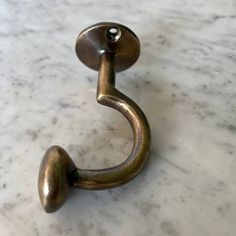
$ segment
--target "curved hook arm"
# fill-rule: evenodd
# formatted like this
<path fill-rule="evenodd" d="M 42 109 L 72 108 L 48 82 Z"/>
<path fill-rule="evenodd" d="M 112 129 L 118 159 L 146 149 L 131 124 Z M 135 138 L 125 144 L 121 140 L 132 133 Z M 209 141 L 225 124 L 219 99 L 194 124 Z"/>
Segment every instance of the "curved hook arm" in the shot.
<path fill-rule="evenodd" d="M 92 190 L 105 189 L 115 187 L 125 183 L 129 181 L 137 175 L 142 168 L 149 154 L 151 138 L 150 130 L 148 122 L 144 114 L 135 102 L 120 92 L 115 87 L 115 79 L 114 58 L 112 54 L 106 53 L 101 54 L 101 61 L 97 92 L 97 100 L 100 104 L 108 106 L 117 110 L 123 114 L 129 122 L 133 130 L 134 140 L 132 151 L 128 158 L 125 161 L 118 165 L 110 168 L 90 170 L 78 169 L 72 174 L 72 185 L 75 187 Z"/>

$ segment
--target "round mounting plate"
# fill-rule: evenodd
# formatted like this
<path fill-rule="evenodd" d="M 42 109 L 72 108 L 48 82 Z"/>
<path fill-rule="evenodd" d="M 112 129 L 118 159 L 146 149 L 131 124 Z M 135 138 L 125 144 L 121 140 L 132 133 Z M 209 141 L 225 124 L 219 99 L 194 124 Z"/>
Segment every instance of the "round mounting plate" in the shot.
<path fill-rule="evenodd" d="M 98 71 L 100 66 L 100 57 L 102 53 L 106 52 L 114 54 L 115 60 L 115 68 L 117 72 L 122 71 L 128 68 L 134 64 L 137 60 L 139 56 L 140 52 L 140 43 L 137 37 L 131 30 L 124 26 L 120 24 L 109 22 L 103 22 L 91 26 L 82 31 L 77 38 L 75 47 L 77 56 L 84 64 L 90 68 Z"/>

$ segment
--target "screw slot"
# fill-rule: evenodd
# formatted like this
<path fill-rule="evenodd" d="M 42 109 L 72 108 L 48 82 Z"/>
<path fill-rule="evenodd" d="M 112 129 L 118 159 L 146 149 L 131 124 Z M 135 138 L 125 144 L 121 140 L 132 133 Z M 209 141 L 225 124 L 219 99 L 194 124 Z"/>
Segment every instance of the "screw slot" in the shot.
<path fill-rule="evenodd" d="M 106 32 L 106 37 L 108 41 L 113 42 L 117 42 L 119 39 L 121 35 L 121 30 L 119 28 L 115 27 L 111 27 L 107 29 Z"/>

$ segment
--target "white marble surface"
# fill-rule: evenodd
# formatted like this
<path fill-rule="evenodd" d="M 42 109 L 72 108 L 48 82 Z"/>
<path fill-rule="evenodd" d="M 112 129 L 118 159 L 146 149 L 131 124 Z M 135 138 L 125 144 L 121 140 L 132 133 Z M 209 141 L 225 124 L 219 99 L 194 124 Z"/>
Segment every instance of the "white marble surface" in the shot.
<path fill-rule="evenodd" d="M 1 0 L 0 6 L 0 235 L 40 235 L 121 236 L 147 236 L 151 235 L 172 236 L 236 236 L 236 0 L 182 0 L 136 1 L 132 0 L 88 1 L 83 0 L 33 1 Z M 39 165 L 46 148 L 55 143 L 65 148 L 80 167 L 93 168 L 112 166 L 124 160 L 131 150 L 132 142 L 132 134 L 128 124 L 122 116 L 115 111 L 97 104 L 95 99 L 97 74 L 80 63 L 74 53 L 74 45 L 77 35 L 83 28 L 101 21 L 115 21 L 130 27 L 140 38 L 142 45 L 142 53 L 138 62 L 129 70 L 118 74 L 117 87 L 133 99 L 142 107 L 150 122 L 153 138 L 152 155 L 143 172 L 129 184 L 112 190 L 95 192 L 79 190 L 72 193 L 70 198 L 62 208 L 54 214 L 45 214 L 40 205 L 37 190 L 37 177 Z"/>

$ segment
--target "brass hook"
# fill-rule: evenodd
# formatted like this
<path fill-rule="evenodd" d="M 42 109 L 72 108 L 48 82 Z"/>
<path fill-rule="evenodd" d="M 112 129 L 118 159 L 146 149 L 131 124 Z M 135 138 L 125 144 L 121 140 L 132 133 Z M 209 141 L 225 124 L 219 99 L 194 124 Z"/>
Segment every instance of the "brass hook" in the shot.
<path fill-rule="evenodd" d="M 115 23 L 104 22 L 91 26 L 80 33 L 76 42 L 76 51 L 77 55 L 82 62 L 89 67 L 99 72 L 97 91 L 97 99 L 98 103 L 108 106 L 117 110 L 123 114 L 127 119 L 132 127 L 134 138 L 133 148 L 130 155 L 125 161 L 118 165 L 110 168 L 90 170 L 77 168 L 69 156 L 64 149 L 58 146 L 53 146 L 48 149 L 42 161 L 39 172 L 38 183 L 38 187 L 41 203 L 45 211 L 49 213 L 53 212 L 59 209 L 66 200 L 70 187 L 93 190 L 107 189 L 121 185 L 129 181 L 137 175 L 143 167 L 149 153 L 150 148 L 151 136 L 149 125 L 145 115 L 136 103 L 115 88 L 115 72 L 124 70 L 134 64 L 139 57 L 140 49 L 140 44 L 138 39 L 134 33 L 125 26 Z"/>

